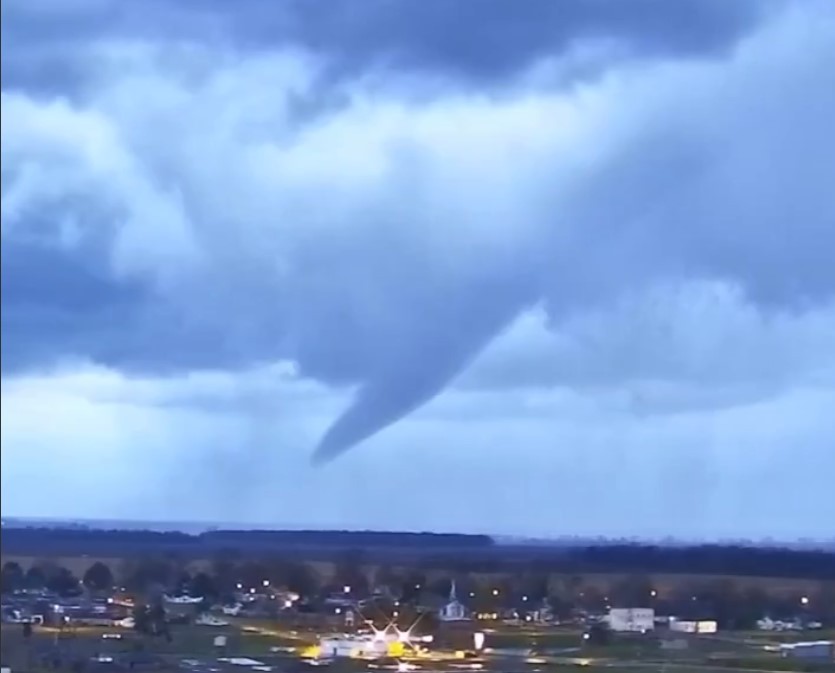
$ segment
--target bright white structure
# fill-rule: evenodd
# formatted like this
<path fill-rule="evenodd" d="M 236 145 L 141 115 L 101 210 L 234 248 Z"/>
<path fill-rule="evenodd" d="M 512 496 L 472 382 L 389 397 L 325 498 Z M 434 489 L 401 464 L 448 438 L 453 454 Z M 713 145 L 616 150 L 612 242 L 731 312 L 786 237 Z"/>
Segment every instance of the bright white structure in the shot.
<path fill-rule="evenodd" d="M 799 631 L 803 629 L 803 626 L 799 620 L 786 621 L 778 620 L 773 620 L 767 617 L 757 621 L 757 629 L 771 631 L 785 631 L 794 630 Z"/>
<path fill-rule="evenodd" d="M 245 657 L 232 657 L 230 658 L 219 658 L 218 662 L 226 663 L 237 666 L 245 667 L 256 670 L 263 670 L 264 663 L 258 660 Z"/>
<path fill-rule="evenodd" d="M 700 634 L 715 634 L 718 630 L 718 623 L 714 620 L 679 620 L 674 618 L 670 620 L 669 626 L 670 630 L 681 633 Z"/>
<path fill-rule="evenodd" d="M 184 605 L 192 605 L 200 603 L 204 600 L 203 597 L 196 597 L 185 595 L 176 596 L 172 596 L 165 594 L 164 597 L 165 602 L 173 604 Z"/>
<path fill-rule="evenodd" d="M 439 620 L 443 622 L 455 622 L 466 621 L 470 620 L 465 607 L 457 598 L 455 579 L 451 584 L 450 594 L 448 603 L 441 608 L 439 612 Z"/>
<path fill-rule="evenodd" d="M 389 657 L 398 657 L 404 655 L 408 639 L 408 634 L 391 634 L 384 632 L 379 632 L 371 636 L 360 636 L 326 637 L 321 639 L 314 655 L 316 659 L 325 660 L 339 658 L 374 659 Z"/>
<path fill-rule="evenodd" d="M 610 630 L 618 632 L 636 632 L 643 633 L 654 629 L 655 621 L 655 613 L 653 608 L 611 608 L 607 619 Z"/>

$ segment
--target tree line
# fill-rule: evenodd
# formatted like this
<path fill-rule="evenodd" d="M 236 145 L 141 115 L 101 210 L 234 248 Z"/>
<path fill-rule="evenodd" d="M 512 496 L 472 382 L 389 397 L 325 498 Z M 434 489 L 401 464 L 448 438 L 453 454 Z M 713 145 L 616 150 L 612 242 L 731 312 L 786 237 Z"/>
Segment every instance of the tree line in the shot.
<path fill-rule="evenodd" d="M 84 591 L 107 592 L 117 588 L 145 597 L 165 592 L 204 597 L 206 604 L 234 601 L 237 593 L 251 591 L 260 593 L 280 589 L 298 593 L 307 609 L 314 611 L 322 607 L 324 598 L 335 593 L 361 598 L 370 595 L 374 588 L 387 587 L 402 605 L 441 604 L 449 592 L 454 578 L 460 599 L 474 611 L 518 610 L 520 614 L 535 609 L 547 601 L 557 616 L 566 618 L 579 611 L 604 612 L 610 607 L 654 607 L 657 613 L 697 619 L 716 619 L 725 628 L 752 628 L 764 615 L 776 619 L 804 618 L 835 625 L 835 582 L 821 582 L 806 595 L 769 591 L 767 583 L 753 588 L 727 578 L 685 579 L 671 587 L 657 588 L 647 574 L 624 574 L 605 588 L 581 575 L 555 576 L 532 569 L 497 580 L 460 572 L 429 576 L 420 569 L 395 569 L 381 565 L 370 573 L 350 557 L 343 558 L 326 577 L 317 573 L 308 565 L 284 559 L 235 560 L 218 556 L 203 570 L 192 573 L 181 559 L 158 557 L 125 560 L 115 569 L 100 561 L 93 563 L 79 579 L 67 569 L 44 560 L 25 571 L 14 561 L 5 563 L 2 569 L 2 592 L 24 589 L 46 589 L 61 595 L 74 595 Z"/>
<path fill-rule="evenodd" d="M 15 527 L 4 529 L 2 541 L 4 552 L 9 554 L 44 555 L 63 555 L 82 554 L 106 556 L 120 556 L 138 551 L 155 552 L 182 552 L 196 558 L 231 549 L 249 553 L 281 551 L 286 554 L 296 554 L 326 558 L 336 550 L 362 549 L 377 553 L 390 553 L 408 556 L 423 550 L 465 552 L 481 552 L 494 546 L 494 541 L 489 536 L 481 535 L 362 531 L 292 531 L 270 530 L 212 530 L 194 534 L 176 531 L 130 530 L 105 530 L 80 527 L 65 528 Z"/>
<path fill-rule="evenodd" d="M 34 556 L 79 555 L 120 557 L 177 553 L 195 560 L 219 556 L 236 557 L 277 554 L 296 561 L 332 561 L 341 555 L 350 555 L 365 563 L 388 563 L 467 573 L 523 572 L 529 569 L 554 573 L 629 573 L 686 574 L 835 580 L 835 552 L 735 545 L 666 546 L 642 544 L 576 544 L 561 546 L 499 545 L 488 536 L 426 533 L 391 533 L 368 531 L 209 531 L 195 535 L 172 531 L 23 528 L 8 528 L 3 530 L 2 545 L 5 554 Z"/>

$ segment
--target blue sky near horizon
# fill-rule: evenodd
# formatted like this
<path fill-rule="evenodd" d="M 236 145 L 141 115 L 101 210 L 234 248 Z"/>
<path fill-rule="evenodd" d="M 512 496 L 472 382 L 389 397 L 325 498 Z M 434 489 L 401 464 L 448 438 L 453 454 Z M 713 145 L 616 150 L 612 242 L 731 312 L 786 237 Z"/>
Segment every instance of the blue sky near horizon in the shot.
<path fill-rule="evenodd" d="M 2 509 L 4 516 L 234 521 L 318 527 L 426 529 L 524 535 L 787 539 L 831 537 L 835 507 L 835 200 L 835 88 L 825 85 L 835 66 L 835 4 L 826 0 L 529 0 L 331 0 L 325 13 L 315 1 L 7 0 L 2 4 L 2 264 Z"/>

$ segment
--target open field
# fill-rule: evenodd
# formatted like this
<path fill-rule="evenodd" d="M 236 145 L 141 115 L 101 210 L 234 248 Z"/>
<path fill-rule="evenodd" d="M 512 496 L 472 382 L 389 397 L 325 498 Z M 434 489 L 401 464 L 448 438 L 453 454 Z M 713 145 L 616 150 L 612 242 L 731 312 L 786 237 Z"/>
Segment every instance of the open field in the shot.
<path fill-rule="evenodd" d="M 545 673 L 568 670 L 644 673 L 666 671 L 681 673 L 793 671 L 823 672 L 835 670 L 835 663 L 814 665 L 782 658 L 761 649 L 764 643 L 777 641 L 761 635 L 742 632 L 700 639 L 688 650 L 678 652 L 662 651 L 654 638 L 615 638 L 610 645 L 580 648 L 580 632 L 560 629 L 535 633 L 516 633 L 509 629 L 501 629 L 487 634 L 489 648 L 495 648 L 493 654 L 488 653 L 481 666 L 484 670 L 505 673 Z M 87 659 L 101 654 L 117 657 L 141 653 L 160 658 L 170 667 L 161 670 L 176 670 L 182 659 L 214 660 L 220 655 L 253 657 L 274 665 L 276 671 L 291 672 L 310 670 L 295 655 L 275 650 L 302 646 L 317 639 L 315 634 L 288 632 L 268 622 L 253 624 L 243 622 L 220 628 L 192 626 L 173 627 L 171 643 L 159 638 L 142 637 L 129 631 L 121 631 L 122 639 L 105 639 L 102 634 L 113 633 L 114 629 L 83 627 L 63 631 L 39 627 L 27 641 L 19 626 L 2 625 L 2 664 L 13 666 L 13 670 L 37 671 L 39 663 L 57 655 L 64 661 Z M 427 672 L 460 672 L 463 662 L 457 664 L 448 655 L 444 661 L 416 661 L 418 668 Z M 533 659 L 500 654 L 499 649 L 527 648 L 532 646 L 552 651 Z M 334 673 L 356 673 L 373 668 L 366 663 L 344 660 L 329 666 Z M 212 644 L 216 635 L 227 635 L 227 646 L 222 654 Z M 831 633 L 820 633 L 821 638 L 835 635 Z M 793 634 L 796 639 L 803 639 L 803 634 Z"/>

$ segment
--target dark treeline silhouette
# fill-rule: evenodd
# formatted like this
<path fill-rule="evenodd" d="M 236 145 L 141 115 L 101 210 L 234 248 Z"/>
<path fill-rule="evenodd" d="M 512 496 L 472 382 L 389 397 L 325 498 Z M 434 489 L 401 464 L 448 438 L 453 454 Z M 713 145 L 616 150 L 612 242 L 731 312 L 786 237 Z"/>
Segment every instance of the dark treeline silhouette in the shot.
<path fill-rule="evenodd" d="M 835 580 L 835 551 L 797 550 L 782 548 L 750 547 L 739 545 L 703 545 L 668 547 L 650 545 L 620 544 L 601 544 L 553 549 L 526 547 L 496 547 L 491 553 L 472 558 L 462 555 L 430 554 L 421 561 L 425 567 L 454 568 L 464 572 L 499 572 L 507 570 L 570 573 L 637 573 L 748 576 L 793 579 Z"/>
<path fill-rule="evenodd" d="M 567 552 L 566 564 L 590 572 L 639 572 L 651 567 L 653 572 L 675 574 L 692 572 L 708 575 L 720 574 L 742 576 L 757 574 L 777 578 L 805 578 L 825 580 L 835 579 L 835 552 L 756 547 L 706 545 L 677 548 L 631 545 L 617 545 L 605 547 L 593 547 L 571 550 Z"/>
<path fill-rule="evenodd" d="M 483 549 L 493 546 L 494 542 L 489 536 L 481 535 L 363 531 L 283 531 L 261 530 L 213 530 L 198 535 L 202 541 L 227 547 L 251 544 L 286 545 L 302 545 L 345 548 L 376 548 L 381 547 L 450 549 Z"/>
<path fill-rule="evenodd" d="M 545 546 L 499 545 L 488 536 L 420 533 L 391 533 L 367 531 L 263 531 L 216 530 L 194 535 L 188 533 L 127 530 L 24 528 L 3 528 L 1 539 L 3 554 L 33 556 L 81 555 L 109 557 L 125 557 L 137 554 L 175 553 L 186 558 L 208 558 L 216 556 L 276 555 L 300 561 L 339 561 L 352 554 L 357 562 L 411 565 L 421 568 L 479 572 L 529 571 L 567 573 L 651 573 L 717 575 L 835 580 L 835 552 L 731 545 L 672 546 L 619 543 L 553 547 Z"/>
<path fill-rule="evenodd" d="M 4 554 L 32 555 L 79 554 L 109 556 L 121 556 L 137 552 L 178 552 L 188 556 L 199 557 L 231 549 L 243 553 L 261 553 L 278 552 L 318 560 L 330 560 L 334 553 L 356 550 L 391 552 L 396 556 L 413 557 L 418 549 L 437 553 L 486 550 L 495 545 L 491 537 L 480 535 L 361 531 L 282 531 L 260 530 L 214 530 L 196 534 L 172 531 L 126 530 L 108 530 L 84 528 L 46 528 L 23 527 L 3 529 L 0 540 Z"/>

